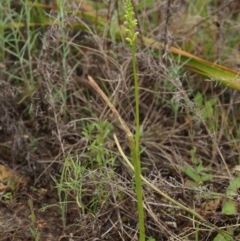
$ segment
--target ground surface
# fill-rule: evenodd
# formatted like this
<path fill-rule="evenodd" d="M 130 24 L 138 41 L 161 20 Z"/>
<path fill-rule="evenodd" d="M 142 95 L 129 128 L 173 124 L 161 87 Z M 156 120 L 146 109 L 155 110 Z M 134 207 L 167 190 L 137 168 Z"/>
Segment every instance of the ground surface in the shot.
<path fill-rule="evenodd" d="M 122 36 L 115 35 L 114 26 L 124 21 L 118 22 L 114 10 L 123 11 L 116 1 L 110 1 L 109 5 L 95 6 L 96 2 L 83 1 L 79 16 L 71 7 L 70 13 L 60 17 L 55 4 L 37 5 L 30 10 L 25 5 L 10 1 L 11 5 L 2 7 L 3 19 L 12 18 L 6 23 L 1 44 L 0 83 L 0 240 L 87 241 L 99 240 L 118 241 L 138 240 L 137 208 L 133 182 L 133 174 L 120 155 L 113 137 L 115 132 L 125 154 L 130 157 L 129 145 L 123 129 L 102 98 L 90 84 L 88 76 L 92 76 L 111 101 L 132 132 L 135 124 L 134 94 L 131 59 L 131 51 Z M 165 42 L 165 47 L 159 51 L 137 45 L 137 61 L 140 91 L 141 147 L 142 174 L 154 185 L 173 199 L 201 215 L 205 220 L 200 222 L 185 210 L 165 199 L 147 185 L 143 184 L 147 238 L 152 236 L 157 241 L 189 240 L 213 241 L 220 229 L 227 231 L 234 238 L 221 241 L 240 240 L 239 216 L 240 206 L 238 191 L 240 186 L 232 187 L 237 194 L 230 198 L 227 192 L 231 180 L 237 180 L 238 173 L 234 171 L 239 164 L 240 139 L 239 128 L 240 121 L 239 92 L 215 84 L 192 72 L 182 68 L 179 62 L 171 56 L 166 46 L 174 45 L 208 60 L 235 69 L 239 69 L 239 1 L 228 1 L 224 4 L 211 0 L 205 6 L 199 1 L 192 5 L 190 1 L 172 2 L 171 12 L 166 11 L 169 1 L 160 4 L 151 4 L 143 10 L 137 5 L 138 15 L 143 35 Z M 41 11 L 51 13 L 51 19 L 63 19 L 62 25 L 45 22 Z M 230 199 L 234 203 L 235 212 L 230 215 L 223 212 L 223 206 Z M 29 31 L 26 18 L 21 18 L 21 10 L 26 17 L 29 10 L 32 24 Z M 97 25 L 95 20 L 100 23 L 104 16 L 108 22 L 104 25 Z M 24 23 L 19 29 L 9 22 Z M 111 36 L 104 36 L 110 27 Z M 93 20 L 92 15 L 88 16 L 88 10 L 97 18 Z M 35 44 L 25 45 L 29 39 Z M 146 26 L 155 29 L 144 30 Z M 158 58 L 165 55 L 170 58 Z"/>

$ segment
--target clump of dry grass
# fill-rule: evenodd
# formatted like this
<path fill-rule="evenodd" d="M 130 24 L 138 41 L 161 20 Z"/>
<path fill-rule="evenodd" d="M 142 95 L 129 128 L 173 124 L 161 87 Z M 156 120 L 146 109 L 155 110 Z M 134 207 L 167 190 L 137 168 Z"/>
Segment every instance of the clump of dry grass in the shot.
<path fill-rule="evenodd" d="M 3 80 L 0 80 L 0 86 L 1 90 L 0 99 L 0 125 L 3 138 L 2 139 L 2 143 L 8 143 L 7 147 L 2 146 L 3 150 L 7 148 L 10 152 L 6 154 L 5 159 L 10 161 L 12 158 L 14 162 L 18 159 L 27 158 L 28 151 L 28 147 L 27 138 L 28 140 L 27 132 L 22 121 L 18 108 L 17 104 L 18 96 L 21 91 L 20 88 L 15 87 Z"/>

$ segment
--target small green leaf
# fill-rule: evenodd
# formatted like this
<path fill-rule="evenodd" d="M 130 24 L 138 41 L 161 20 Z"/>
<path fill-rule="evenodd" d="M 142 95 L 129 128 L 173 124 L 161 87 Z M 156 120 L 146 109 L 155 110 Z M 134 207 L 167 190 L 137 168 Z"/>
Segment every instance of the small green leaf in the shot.
<path fill-rule="evenodd" d="M 155 240 L 151 235 L 148 239 L 148 241 L 155 241 Z"/>
<path fill-rule="evenodd" d="M 203 97 L 201 93 L 197 92 L 197 93 L 194 98 L 194 101 L 196 105 L 201 106 L 203 103 Z"/>
<path fill-rule="evenodd" d="M 235 203 L 233 201 L 229 200 L 225 202 L 222 208 L 222 213 L 228 215 L 235 215 L 237 211 L 236 208 Z"/>
<path fill-rule="evenodd" d="M 238 190 L 240 187 L 240 178 L 233 178 L 235 179 L 231 180 L 227 189 L 226 194 L 228 198 L 232 198 L 232 197 L 236 196 L 237 192 L 237 188 Z"/>
<path fill-rule="evenodd" d="M 232 237 L 229 235 L 228 237 L 227 233 L 224 237 L 220 232 L 214 239 L 213 241 L 233 241 Z"/>
<path fill-rule="evenodd" d="M 199 164 L 196 168 L 196 172 L 199 174 L 205 170 L 205 169 L 202 164 L 202 162 L 201 160 Z"/>
<path fill-rule="evenodd" d="M 199 175 L 196 171 L 196 170 L 189 166 L 183 166 L 182 171 L 193 180 L 198 183 L 201 182 L 201 179 Z"/>
<path fill-rule="evenodd" d="M 237 188 L 240 188 L 240 178 L 235 178 L 234 181 L 236 185 Z"/>
<path fill-rule="evenodd" d="M 197 150 L 195 146 L 194 146 L 192 150 L 190 151 L 191 159 L 191 160 L 193 164 L 197 164 L 198 162 L 197 158 L 195 157 L 196 151 Z"/>
<path fill-rule="evenodd" d="M 203 114 L 203 118 L 212 118 L 210 117 L 214 116 L 214 105 L 215 105 L 217 100 L 215 99 L 211 99 L 205 102 L 205 112 Z"/>
<path fill-rule="evenodd" d="M 213 175 L 211 174 L 202 173 L 201 178 L 202 181 L 205 182 L 211 180 L 213 177 Z"/>

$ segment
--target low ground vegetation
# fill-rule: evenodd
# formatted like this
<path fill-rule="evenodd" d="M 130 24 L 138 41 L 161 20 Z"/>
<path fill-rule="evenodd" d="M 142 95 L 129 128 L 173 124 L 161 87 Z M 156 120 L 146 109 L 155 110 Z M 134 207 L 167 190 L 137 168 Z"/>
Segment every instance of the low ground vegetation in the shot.
<path fill-rule="evenodd" d="M 45 1 L 6 0 L 0 7 L 0 191 L 0 240 L 139 240 L 139 225 L 134 173 L 126 159 L 131 160 L 131 151 L 124 127 L 115 115 L 119 115 L 131 133 L 135 134 L 136 119 L 132 54 L 125 30 L 125 1 Z M 135 30 L 139 33 L 136 40 L 136 61 L 139 90 L 140 148 L 141 172 L 144 179 L 142 183 L 146 240 L 152 241 L 171 240 L 220 241 L 240 240 L 239 201 L 240 176 L 239 87 L 238 78 L 239 64 L 239 19 L 240 3 L 235 0 L 218 1 L 214 0 L 200 1 L 147 1 L 133 1 L 134 18 L 138 21 Z M 100 88 L 115 109 L 114 113 L 96 87 Z M 146 38 L 161 44 L 157 47 L 146 42 Z M 227 82 L 220 76 L 236 76 Z M 193 55 L 187 58 L 180 50 Z M 210 62 L 202 62 L 196 58 L 204 59 Z M 178 49 L 173 51 L 172 46 Z"/>

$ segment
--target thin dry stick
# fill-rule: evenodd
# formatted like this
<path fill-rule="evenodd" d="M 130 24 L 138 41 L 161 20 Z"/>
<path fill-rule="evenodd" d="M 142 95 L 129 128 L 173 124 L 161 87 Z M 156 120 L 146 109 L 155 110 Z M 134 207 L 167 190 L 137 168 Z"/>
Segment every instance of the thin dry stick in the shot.
<path fill-rule="evenodd" d="M 111 103 L 109 99 L 97 84 L 91 76 L 88 76 L 88 78 L 92 86 L 101 96 L 107 104 L 119 121 L 123 128 L 128 138 L 133 138 L 133 135 L 128 127 L 119 114 L 115 108 Z"/>

